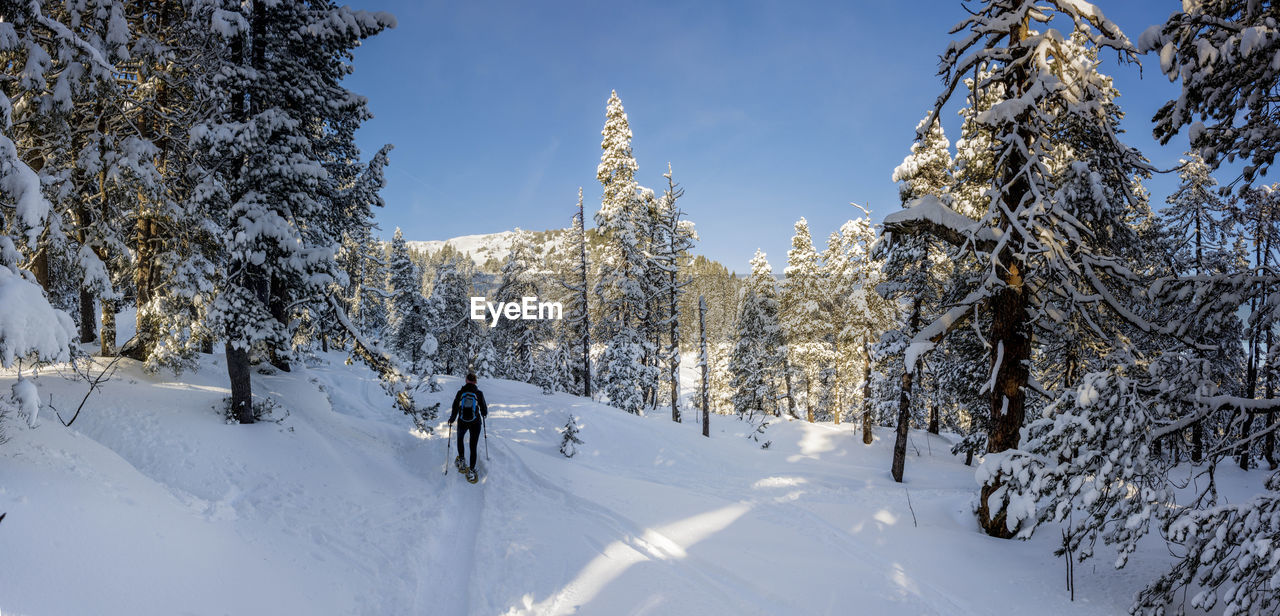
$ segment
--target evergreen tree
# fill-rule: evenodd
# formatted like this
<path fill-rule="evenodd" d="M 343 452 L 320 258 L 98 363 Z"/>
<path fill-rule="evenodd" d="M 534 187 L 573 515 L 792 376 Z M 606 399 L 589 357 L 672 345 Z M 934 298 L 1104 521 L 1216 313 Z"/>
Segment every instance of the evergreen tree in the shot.
<path fill-rule="evenodd" d="M 780 303 L 779 318 L 787 343 L 789 365 L 802 374 L 805 394 L 804 405 L 808 422 L 814 422 L 819 392 L 818 381 L 820 372 L 834 359 L 832 345 L 834 334 L 821 270 L 822 265 L 813 244 L 807 221 L 803 216 L 795 224 L 791 248 L 788 252 L 788 260 Z"/>
<path fill-rule="evenodd" d="M 969 34 L 949 47 L 941 60 L 946 84 L 931 116 L 935 118 L 965 76 L 980 69 L 992 71 L 987 81 L 1000 84 L 1002 99 L 975 121 L 990 128 L 997 146 L 989 208 L 977 224 L 932 197 L 921 198 L 913 208 L 886 217 L 885 227 L 896 235 L 926 233 L 975 252 L 984 273 L 978 288 L 916 334 L 910 343 L 918 352 L 932 347 L 976 308 L 990 318 L 987 340 L 994 356 L 985 388 L 989 391 L 988 451 L 999 452 L 1017 447 L 1026 409 L 1035 321 L 1052 318 L 1034 308 L 1059 298 L 1056 317 L 1098 319 L 1102 310 L 1152 331 L 1171 329 L 1147 322 L 1117 298 L 1131 296 L 1136 279 L 1118 256 L 1123 237 L 1103 232 L 1096 243 L 1079 244 L 1079 239 L 1109 227 L 1122 236 L 1128 232 L 1118 223 L 1140 197 L 1126 181 L 1117 193 L 1061 194 L 1052 169 L 1056 134 L 1069 127 L 1076 135 L 1086 128 L 1096 138 L 1069 168 L 1079 178 L 1123 176 L 1146 165 L 1137 152 L 1119 142 L 1110 117 L 1101 110 L 1111 81 L 1097 73 L 1097 64 L 1077 52 L 1109 47 L 1130 58 L 1136 52 L 1119 28 L 1086 2 L 1033 3 L 1027 0 L 987 0 L 956 28 Z M 991 536 L 1010 537 L 1017 530 L 1005 521 L 1001 472 L 982 487 L 978 512 L 981 525 Z M 1065 37 L 1052 26 L 1059 15 L 1072 33 Z"/>
<path fill-rule="evenodd" d="M 754 418 L 756 413 L 777 414 L 778 383 L 782 376 L 781 372 L 783 360 L 787 351 L 778 317 L 777 285 L 764 253 L 758 250 L 751 261 L 752 271 L 742 291 L 740 298 L 737 336 L 728 365 L 731 376 L 732 407 L 739 415 Z"/>
<path fill-rule="evenodd" d="M 892 330 L 886 332 L 880 343 L 879 354 L 885 374 L 901 383 L 893 395 L 897 402 L 896 433 L 891 472 L 896 481 L 902 482 L 909 428 L 914 411 L 918 414 L 923 407 L 912 396 L 918 385 L 918 365 L 909 346 L 911 340 L 937 311 L 946 259 L 934 239 L 921 235 L 894 237 L 883 245 L 886 279 L 877 289 L 885 298 L 900 303 L 903 320 Z M 894 170 L 892 179 L 901 183 L 899 190 L 904 207 L 925 196 L 950 200 L 952 158 L 948 150 L 950 144 L 938 122 L 930 114 L 916 128 L 922 138 L 911 147 L 911 154 Z"/>
<path fill-rule="evenodd" d="M 499 320 L 490 333 L 494 347 L 500 359 L 499 374 L 504 378 L 525 382 L 533 382 L 536 362 L 542 343 L 547 339 L 542 320 L 504 319 Z M 520 303 L 524 297 L 538 298 L 539 290 L 532 248 L 525 233 L 517 228 L 515 238 L 502 269 L 501 282 L 496 292 L 496 302 L 501 304 Z"/>
<path fill-rule="evenodd" d="M 649 299 L 645 288 L 647 257 L 642 244 L 646 210 L 643 195 L 634 178 L 637 166 L 631 152 L 631 131 L 620 100 L 614 91 L 608 102 L 601 146 L 603 151 L 597 174 L 604 190 L 601 209 L 596 215 L 597 230 L 606 238 L 597 291 L 601 298 L 603 331 L 608 335 L 601 363 L 606 393 L 611 405 L 631 413 L 639 413 L 645 404 L 645 388 L 654 381 L 653 372 L 643 361 L 652 350 L 647 333 L 641 330 L 648 317 Z"/>
<path fill-rule="evenodd" d="M 437 266 L 426 306 L 427 331 L 437 342 L 438 346 L 434 362 L 435 369 L 438 373 L 459 376 L 465 375 L 471 366 L 474 354 L 479 347 L 474 344 L 482 339 L 487 340 L 488 325 L 483 321 L 471 320 L 469 299 L 472 294 L 470 259 L 446 261 Z"/>
<path fill-rule="evenodd" d="M 411 261 L 401 230 L 397 228 L 392 240 L 387 281 L 387 313 L 385 343 L 386 348 L 410 363 L 411 368 L 416 372 L 424 370 L 425 358 L 422 351 L 427 335 L 427 303 L 421 292 L 422 276 L 417 266 Z"/>
<path fill-rule="evenodd" d="M 580 360 L 575 372 L 575 378 L 582 396 L 592 398 L 591 380 L 591 323 L 588 245 L 585 224 L 582 189 L 579 187 L 577 208 L 568 237 L 567 253 L 570 266 L 567 274 L 560 283 L 568 292 L 565 298 L 565 322 L 570 338 L 566 343 L 574 345 L 580 351 Z"/>

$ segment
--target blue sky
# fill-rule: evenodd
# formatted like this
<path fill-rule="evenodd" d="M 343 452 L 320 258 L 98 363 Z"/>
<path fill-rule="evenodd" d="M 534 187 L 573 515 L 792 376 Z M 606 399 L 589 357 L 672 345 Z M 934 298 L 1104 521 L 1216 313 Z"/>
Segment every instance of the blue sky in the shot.
<path fill-rule="evenodd" d="M 616 88 L 630 119 L 641 184 L 658 189 L 669 161 L 686 193 L 681 203 L 702 236 L 697 250 L 742 273 L 756 247 L 766 251 L 776 271 L 782 270 L 795 219 L 806 216 L 820 248 L 831 231 L 858 213 L 849 202 L 869 205 L 877 221 L 900 206 L 890 172 L 909 151 L 916 125 L 941 91 L 936 60 L 952 38 L 947 31 L 966 15 L 959 0 L 907 2 L 591 2 L 359 0 L 353 7 L 393 12 L 399 24 L 358 49 L 348 87 L 368 97 L 375 117 L 360 130 L 359 141 L 367 156 L 388 141 L 394 144 L 379 224 L 385 239 L 399 226 L 408 239 L 435 239 L 520 228 L 537 230 L 568 226 L 581 185 L 589 213 L 598 208 L 601 190 L 595 178 L 606 99 Z M 1151 137 L 1151 115 L 1176 92 L 1149 55 L 1142 69 L 1108 60 L 1103 70 L 1115 76 L 1129 141 L 1160 167 L 1171 168 L 1186 147 L 1185 136 L 1161 147 Z M 1178 2 L 1101 1 L 1097 5 L 1133 39 L 1178 8 Z M 1157 207 L 1176 185 L 1176 176 L 1147 183 Z M 959 131 L 953 104 L 944 127 L 953 142 Z"/>

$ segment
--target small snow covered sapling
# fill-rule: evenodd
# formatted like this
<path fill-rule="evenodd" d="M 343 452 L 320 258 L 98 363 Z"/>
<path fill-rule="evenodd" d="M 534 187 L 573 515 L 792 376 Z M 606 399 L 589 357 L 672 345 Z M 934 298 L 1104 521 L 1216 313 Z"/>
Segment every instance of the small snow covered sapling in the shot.
<path fill-rule="evenodd" d="M 19 412 L 26 417 L 29 427 L 34 428 L 38 427 L 38 413 L 40 409 L 40 403 L 38 390 L 34 383 L 25 377 L 21 377 L 11 387 L 13 400 Z"/>
<path fill-rule="evenodd" d="M 570 414 L 566 423 L 563 429 L 563 435 L 560 447 L 560 452 L 568 458 L 574 457 L 578 451 L 578 446 L 584 442 L 577 436 L 581 429 L 578 425 L 576 417 Z"/>

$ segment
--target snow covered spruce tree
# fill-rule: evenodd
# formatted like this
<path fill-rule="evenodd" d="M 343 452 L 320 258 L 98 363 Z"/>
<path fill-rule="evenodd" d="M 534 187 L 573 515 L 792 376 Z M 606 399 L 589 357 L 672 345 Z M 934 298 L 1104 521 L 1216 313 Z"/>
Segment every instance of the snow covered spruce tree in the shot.
<path fill-rule="evenodd" d="M 362 120 L 363 100 L 341 87 L 340 80 L 350 69 L 345 61 L 359 41 L 395 24 L 390 15 L 335 7 L 327 2 L 313 3 L 226 3 L 214 12 L 212 26 L 226 41 L 225 49 L 202 74 L 208 89 L 225 93 L 220 112 L 190 131 L 206 178 L 194 199 L 214 215 L 223 232 L 220 290 L 210 311 L 210 319 L 225 338 L 228 370 L 232 386 L 231 412 L 243 423 L 252 423 L 250 370 L 251 353 L 259 354 L 285 369 L 291 355 L 290 308 L 314 297 L 324 297 L 336 274 L 335 252 L 338 239 L 324 190 L 330 186 L 320 148 L 326 127 Z"/>
<path fill-rule="evenodd" d="M 752 271 L 740 295 L 737 336 L 729 362 L 729 369 L 731 376 L 732 406 L 739 416 L 754 418 L 757 413 L 778 415 L 778 389 L 784 357 L 787 351 L 778 316 L 777 284 L 765 254 L 758 249 L 751 261 Z"/>
<path fill-rule="evenodd" d="M 918 347 L 911 347 L 912 340 L 938 311 L 943 277 L 947 276 L 946 259 L 932 236 L 907 234 L 895 237 L 891 235 L 880 246 L 883 254 L 885 279 L 876 289 L 883 297 L 900 304 L 901 322 L 883 334 L 878 351 L 883 368 L 899 386 L 892 393 L 896 401 L 896 431 L 891 473 L 896 481 L 902 481 L 909 430 L 914 415 L 921 414 L 924 406 L 915 399 L 919 376 Z M 907 206 L 924 197 L 930 197 L 940 204 L 950 200 L 952 158 L 948 150 L 950 144 L 938 122 L 931 113 L 916 128 L 922 139 L 911 146 L 911 152 L 893 172 L 892 179 L 900 184 L 899 192 L 903 205 Z"/>
<path fill-rule="evenodd" d="M 390 249 L 387 283 L 387 309 L 386 332 L 383 338 L 386 349 L 398 354 L 401 359 L 407 361 L 415 372 L 430 371 L 429 364 L 423 352 L 423 346 L 427 340 L 427 303 L 422 294 L 422 275 L 417 265 L 412 262 L 400 229 L 396 228 Z"/>
<path fill-rule="evenodd" d="M 790 367 L 798 371 L 802 379 L 806 417 L 809 422 L 814 422 L 821 390 L 819 374 L 832 363 L 833 355 L 832 345 L 834 334 L 827 295 L 827 281 L 822 278 L 822 264 L 813 244 L 807 221 L 803 216 L 795 223 L 791 249 L 787 252 L 788 264 L 785 270 L 779 312 L 779 319 L 786 342 Z"/>
<path fill-rule="evenodd" d="M 597 229 L 605 237 L 597 291 L 602 300 L 601 327 L 608 335 L 601 363 L 605 393 L 611 405 L 631 413 L 640 413 L 645 404 L 645 389 L 654 382 L 654 370 L 644 364 L 645 357 L 653 351 L 648 333 L 641 329 L 647 321 L 650 297 L 646 292 L 647 258 L 644 243 L 646 207 L 642 192 L 635 179 L 637 165 L 631 150 L 632 134 L 620 99 L 614 91 L 608 102 L 601 146 L 603 151 L 596 175 L 603 188 L 602 206 L 596 217 Z"/>
<path fill-rule="evenodd" d="M 501 319 L 491 331 L 494 348 L 500 360 L 497 373 L 503 378 L 532 383 L 541 347 L 550 337 L 543 320 Z M 539 272 L 527 233 L 517 228 L 513 238 L 510 251 L 503 265 L 500 284 L 495 293 L 496 301 L 503 304 L 520 303 L 526 297 L 535 298 L 539 296 Z"/>
<path fill-rule="evenodd" d="M 990 130 L 996 147 L 989 205 L 977 224 L 930 195 L 885 219 L 885 229 L 897 235 L 929 234 L 974 253 L 983 266 L 983 279 L 976 289 L 922 329 L 909 341 L 917 357 L 978 310 L 980 323 L 989 318 L 986 339 L 993 348 L 985 390 L 989 393 L 988 450 L 994 454 L 1018 447 L 1025 416 L 1035 320 L 1073 317 L 1142 320 L 1117 298 L 1130 296 L 1135 277 L 1120 259 L 1112 229 L 1123 229 L 1123 215 L 1137 197 L 1128 183 L 1115 193 L 1099 189 L 1089 198 L 1059 193 L 1051 166 L 1063 151 L 1055 146 L 1054 136 L 1070 125 L 1088 126 L 1094 133 L 1091 152 L 1079 152 L 1069 168 L 1078 177 L 1116 173 L 1145 166 L 1137 152 L 1119 142 L 1104 103 L 1111 82 L 1097 72 L 1097 62 L 1074 51 L 1111 48 L 1126 58 L 1134 58 L 1135 50 L 1119 28 L 1088 3 L 1063 1 L 987 0 L 953 30 L 964 35 L 943 54 L 941 71 L 945 84 L 931 117 L 936 117 L 966 76 L 981 68 L 991 72 L 982 88 L 998 83 L 1002 98 L 975 119 Z M 1009 538 L 1017 532 L 1018 516 L 1007 517 L 1006 471 L 987 472 L 978 503 L 979 523 L 989 535 Z M 1057 30 L 1058 21 L 1071 28 L 1080 45 L 1063 45 L 1069 38 Z M 1055 316 L 1034 309 L 1058 298 Z M 988 456 L 986 464 L 998 470 L 1002 456 Z"/>
<path fill-rule="evenodd" d="M 582 396 L 592 398 L 591 336 L 590 271 L 582 189 L 579 187 L 576 213 L 573 217 L 566 250 L 568 255 L 569 265 L 566 275 L 559 282 L 566 291 L 563 320 L 567 342 L 573 344 L 580 354 L 574 377 Z"/>
<path fill-rule="evenodd" d="M 469 311 L 469 298 L 472 294 L 473 261 L 464 257 L 460 259 L 449 259 L 439 264 L 436 268 L 427 303 L 427 331 L 437 341 L 438 347 L 434 363 L 437 373 L 459 376 L 465 375 L 470 367 L 475 349 L 471 343 L 481 338 L 487 339 L 488 327 L 481 321 L 472 320 Z"/>
<path fill-rule="evenodd" d="M 39 275 L 40 261 L 39 255 L 50 227 L 56 232 L 58 223 L 54 206 L 42 192 L 41 180 L 44 158 L 40 151 L 19 150 L 16 144 L 21 132 L 35 129 L 31 124 L 15 126 L 15 116 L 55 86 L 49 82 L 53 59 L 81 53 L 90 47 L 72 31 L 45 14 L 39 3 L 8 3 L 3 8 L 4 21 L 0 25 L 0 57 L 10 66 L 25 67 L 17 77 L 9 80 L 0 94 L 0 303 L 4 306 L 5 318 L 0 318 L 0 368 L 9 368 L 19 361 L 60 361 L 68 358 L 76 327 L 69 315 L 50 304 Z M 29 413 L 34 387 L 26 379 L 19 381 Z"/>
<path fill-rule="evenodd" d="M 843 408 L 853 408 L 854 391 L 858 391 L 864 443 L 872 443 L 871 383 L 872 379 L 871 347 L 887 329 L 893 326 L 896 315 L 893 303 L 884 299 L 874 290 L 883 280 L 883 263 L 872 258 L 877 237 L 868 212 L 864 211 L 864 217 L 845 222 L 830 238 L 824 255 L 822 272 L 829 291 L 830 314 L 834 333 L 833 360 L 836 370 L 837 408 L 833 417 L 839 424 Z"/>

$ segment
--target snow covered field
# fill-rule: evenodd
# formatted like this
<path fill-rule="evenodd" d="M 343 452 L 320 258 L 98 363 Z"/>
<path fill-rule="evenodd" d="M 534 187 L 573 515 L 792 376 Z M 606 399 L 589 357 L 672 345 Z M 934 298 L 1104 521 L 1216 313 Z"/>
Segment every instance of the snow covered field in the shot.
<path fill-rule="evenodd" d="M 202 370 L 179 377 L 143 374 L 129 359 L 68 430 L 44 407 L 36 430 L 13 416 L 5 424 L 11 438 L 0 452 L 0 556 L 1 614 L 902 614 L 1113 614 L 1125 612 L 1132 595 L 1168 558 L 1156 544 L 1125 570 L 1113 572 L 1106 552 L 1077 570 L 1076 601 L 1067 600 L 1062 562 L 1050 553 L 1057 538 L 1046 532 L 1030 542 L 996 540 L 979 533 L 969 509 L 976 490 L 972 470 L 947 454 L 948 445 L 939 437 L 913 433 L 905 485 L 888 478 L 889 442 L 863 446 L 853 427 L 778 421 L 767 429 L 768 450 L 745 438 L 746 424 L 714 415 L 711 440 L 693 422 L 676 425 L 661 413 L 641 418 L 570 395 L 543 396 L 534 386 L 504 381 L 481 381 L 491 406 L 488 447 L 478 486 L 443 472 L 446 456 L 444 436 L 414 434 L 409 420 L 391 407 L 372 373 L 334 353 L 320 365 L 286 374 L 255 375 L 255 392 L 279 404 L 278 421 L 245 426 L 226 425 L 217 407 L 228 393 L 220 356 L 205 356 Z M 37 380 L 43 396 L 67 416 L 87 387 L 46 369 Z M 571 460 L 557 451 L 568 412 L 581 418 L 583 450 Z M 445 392 L 429 395 L 448 402 L 459 381 L 445 378 Z M 7 391 L 17 376 L 0 372 L 0 391 Z"/>

